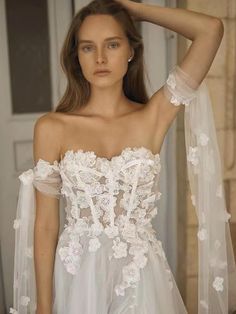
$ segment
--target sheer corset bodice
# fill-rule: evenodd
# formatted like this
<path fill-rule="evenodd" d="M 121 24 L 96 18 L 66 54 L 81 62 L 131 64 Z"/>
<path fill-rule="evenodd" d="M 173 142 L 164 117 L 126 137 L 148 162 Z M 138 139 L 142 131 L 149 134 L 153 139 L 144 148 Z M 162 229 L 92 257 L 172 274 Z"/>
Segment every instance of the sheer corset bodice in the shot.
<path fill-rule="evenodd" d="M 67 201 L 66 211 L 69 225 L 74 225 L 79 219 L 84 218 L 92 225 L 103 228 L 108 232 L 108 227 L 113 228 L 118 225 L 119 216 L 122 215 L 127 222 L 131 221 L 136 224 L 146 224 L 156 214 L 156 202 L 160 195 L 157 191 L 158 179 L 161 167 L 159 154 L 154 154 L 149 150 L 143 147 L 133 149 L 128 147 L 123 150 L 120 155 L 112 157 L 110 160 L 104 157 L 98 157 L 93 151 L 85 152 L 81 150 L 75 151 L 67 151 L 60 163 L 60 173 L 62 181 L 62 185 L 61 194 L 65 196 Z"/>

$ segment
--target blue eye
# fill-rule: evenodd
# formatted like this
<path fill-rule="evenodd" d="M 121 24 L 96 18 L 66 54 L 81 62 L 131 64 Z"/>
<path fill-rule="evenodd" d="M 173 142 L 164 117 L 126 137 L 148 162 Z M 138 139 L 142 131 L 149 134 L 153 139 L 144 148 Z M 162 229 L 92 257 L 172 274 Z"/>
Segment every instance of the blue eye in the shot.
<path fill-rule="evenodd" d="M 81 49 L 82 51 L 87 52 L 91 51 L 93 48 L 93 46 L 89 45 L 91 46 L 83 46 Z M 109 43 L 108 46 L 112 48 L 115 48 L 121 45 L 117 42 L 111 42 L 113 43 Z"/>
<path fill-rule="evenodd" d="M 86 52 L 86 51 L 90 51 L 89 50 L 89 48 L 93 48 L 90 46 L 85 46 L 81 48 L 82 50 Z M 88 49 L 88 50 L 87 50 L 87 49 Z"/>
<path fill-rule="evenodd" d="M 112 46 L 115 47 L 113 46 L 118 47 L 119 45 L 119 43 L 115 42 L 111 43 L 110 42 L 109 46 Z"/>

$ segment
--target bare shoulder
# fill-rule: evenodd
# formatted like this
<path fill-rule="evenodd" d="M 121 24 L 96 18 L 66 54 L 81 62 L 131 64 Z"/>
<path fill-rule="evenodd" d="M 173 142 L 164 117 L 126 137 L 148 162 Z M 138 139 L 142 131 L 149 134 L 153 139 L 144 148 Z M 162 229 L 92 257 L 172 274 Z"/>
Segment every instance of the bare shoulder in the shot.
<path fill-rule="evenodd" d="M 38 160 L 39 158 L 44 159 L 50 161 L 59 160 L 60 156 L 60 145 L 63 133 L 63 120 L 60 115 L 54 112 L 49 112 L 38 118 L 35 123 L 34 128 L 34 138 L 33 142 L 34 146 L 34 161 Z"/>

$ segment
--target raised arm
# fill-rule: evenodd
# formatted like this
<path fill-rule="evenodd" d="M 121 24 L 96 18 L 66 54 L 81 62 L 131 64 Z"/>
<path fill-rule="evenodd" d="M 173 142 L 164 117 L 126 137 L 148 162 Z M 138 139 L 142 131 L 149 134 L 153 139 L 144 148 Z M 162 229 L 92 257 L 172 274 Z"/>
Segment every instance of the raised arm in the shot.
<path fill-rule="evenodd" d="M 181 8 L 175 8 L 163 7 L 151 4 L 139 3 L 127 0 L 115 0 L 118 2 L 122 3 L 137 20 L 149 22 L 169 29 L 182 35 L 193 42 L 192 43 L 187 52 L 184 58 L 179 66 L 195 80 L 199 85 L 204 78 L 209 70 L 221 42 L 223 35 L 224 29 L 222 20 L 216 17 Z"/>
<path fill-rule="evenodd" d="M 59 200 L 54 197 L 46 195 L 36 190 L 36 215 L 34 229 L 34 252 L 35 268 L 37 297 L 37 314 L 52 314 L 52 300 L 53 276 L 55 252 L 58 239 L 59 227 Z M 39 119 L 35 124 L 34 135 L 34 157 L 35 165 L 40 158 L 51 163 L 59 159 L 60 153 L 59 135 L 60 127 L 56 121 L 51 116 L 51 114 L 47 114 Z"/>
<path fill-rule="evenodd" d="M 187 52 L 179 66 L 192 79 L 188 81 L 189 86 L 196 89 L 208 72 L 216 54 L 222 39 L 224 31 L 223 23 L 219 18 L 185 9 L 177 8 L 162 7 L 157 5 L 133 2 L 128 0 L 115 0 L 126 7 L 131 15 L 137 20 L 148 22 L 164 27 L 176 32 L 181 35 L 192 41 L 192 42 Z M 174 106 L 166 99 L 163 91 L 163 87 L 162 87 L 154 93 L 150 99 L 148 105 L 151 117 L 156 116 L 157 124 L 167 128 L 173 120 L 182 106 Z"/>

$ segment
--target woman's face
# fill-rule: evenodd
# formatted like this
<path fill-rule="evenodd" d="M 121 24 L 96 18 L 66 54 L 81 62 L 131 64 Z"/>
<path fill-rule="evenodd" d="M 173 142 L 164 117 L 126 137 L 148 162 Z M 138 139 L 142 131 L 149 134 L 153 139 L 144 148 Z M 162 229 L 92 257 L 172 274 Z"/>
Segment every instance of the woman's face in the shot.
<path fill-rule="evenodd" d="M 128 60 L 133 54 L 133 50 L 130 46 L 127 38 L 121 26 L 111 15 L 91 15 L 85 18 L 80 28 L 78 35 L 79 42 L 78 43 L 78 56 L 84 77 L 93 85 L 100 87 L 108 87 L 123 79 L 123 76 L 126 74 L 128 66 Z M 98 70 L 110 70 L 109 74 L 100 76 L 93 73 Z"/>

